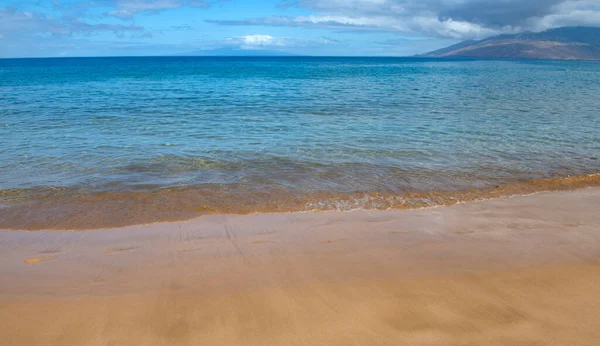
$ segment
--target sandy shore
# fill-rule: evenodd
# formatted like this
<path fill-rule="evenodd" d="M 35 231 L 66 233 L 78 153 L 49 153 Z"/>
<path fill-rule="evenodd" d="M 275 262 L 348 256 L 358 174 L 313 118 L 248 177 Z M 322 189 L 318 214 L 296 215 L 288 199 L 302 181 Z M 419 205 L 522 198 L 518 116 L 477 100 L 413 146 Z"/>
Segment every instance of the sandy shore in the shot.
<path fill-rule="evenodd" d="M 0 345 L 361 345 L 463 345 L 471 344 L 596 345 L 600 343 L 600 188 L 548 193 L 424 210 L 403 210 L 233 216 L 208 216 L 188 221 L 87 232 L 30 232 L 0 231 Z"/>

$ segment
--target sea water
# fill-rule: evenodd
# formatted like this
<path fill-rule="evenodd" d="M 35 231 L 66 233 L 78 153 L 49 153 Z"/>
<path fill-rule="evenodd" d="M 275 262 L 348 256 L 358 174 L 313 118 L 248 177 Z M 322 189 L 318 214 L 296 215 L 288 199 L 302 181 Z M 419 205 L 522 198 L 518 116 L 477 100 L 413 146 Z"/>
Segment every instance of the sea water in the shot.
<path fill-rule="evenodd" d="M 135 57 L 119 58 L 0 59 L 0 228 L 92 228 L 187 218 L 206 213 L 239 213 L 280 211 L 376 209 L 438 205 L 484 196 L 497 188 L 507 193 L 532 185 L 530 190 L 551 188 L 572 176 L 591 184 L 600 168 L 600 66 L 599 62 L 396 58 L 244 57 Z"/>

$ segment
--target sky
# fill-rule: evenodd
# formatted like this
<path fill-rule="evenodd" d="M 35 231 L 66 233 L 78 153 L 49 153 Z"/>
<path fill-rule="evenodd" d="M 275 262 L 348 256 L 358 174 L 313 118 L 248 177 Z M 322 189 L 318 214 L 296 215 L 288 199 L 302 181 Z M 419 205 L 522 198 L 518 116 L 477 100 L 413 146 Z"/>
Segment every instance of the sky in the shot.
<path fill-rule="evenodd" d="M 406 56 L 430 51 L 469 39 L 480 39 L 497 34 L 544 30 L 564 26 L 600 26 L 600 0 L 153 0 L 0 0 L 0 57 L 124 56 L 196 54 L 203 55 L 215 53 L 238 52 L 258 53 L 265 51 L 299 55 L 336 56 Z"/>

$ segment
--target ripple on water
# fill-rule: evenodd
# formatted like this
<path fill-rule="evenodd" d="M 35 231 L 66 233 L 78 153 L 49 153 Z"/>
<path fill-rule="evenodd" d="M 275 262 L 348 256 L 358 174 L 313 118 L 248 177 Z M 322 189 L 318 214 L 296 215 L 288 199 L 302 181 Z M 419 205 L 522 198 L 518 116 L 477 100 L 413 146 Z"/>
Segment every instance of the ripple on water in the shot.
<path fill-rule="evenodd" d="M 597 111 L 600 107 L 600 64 L 589 62 L 472 61 L 372 58 L 189 58 L 124 58 L 0 60 L 2 74 L 0 120 L 0 227 L 45 228 L 91 228 L 188 218 L 207 213 L 243 213 L 269 211 L 378 209 L 423 207 L 538 190 L 566 188 L 569 184 L 547 182 L 600 172 L 600 118 Z M 592 184 L 579 182 L 572 186 Z"/>

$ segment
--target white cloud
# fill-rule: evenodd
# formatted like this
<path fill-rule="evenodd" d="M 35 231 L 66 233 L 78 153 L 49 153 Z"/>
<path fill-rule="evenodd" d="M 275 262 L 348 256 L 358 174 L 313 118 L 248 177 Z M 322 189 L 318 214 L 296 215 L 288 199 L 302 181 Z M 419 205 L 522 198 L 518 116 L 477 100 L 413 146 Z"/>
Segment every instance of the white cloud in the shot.
<path fill-rule="evenodd" d="M 552 7 L 552 13 L 542 17 L 535 17 L 531 19 L 529 25 L 532 30 L 539 31 L 564 26 L 600 26 L 600 1 L 594 0 L 580 0 L 578 1 L 566 1 L 558 4 Z"/>
<path fill-rule="evenodd" d="M 136 25 L 96 24 L 91 24 L 76 18 L 66 17 L 56 18 L 43 14 L 12 9 L 0 9 L 0 30 L 6 38 L 12 37 L 18 40 L 25 37 L 40 36 L 66 36 L 89 35 L 101 32 L 112 32 L 118 36 L 123 36 L 126 34 L 132 34 L 142 36 L 146 36 L 151 35 L 144 28 Z"/>
<path fill-rule="evenodd" d="M 251 50 L 262 49 L 272 49 L 279 50 L 285 48 L 291 48 L 314 47 L 328 45 L 333 45 L 340 42 L 331 38 L 323 37 L 315 39 L 284 37 L 275 37 L 263 34 L 253 34 L 244 36 L 228 38 L 222 41 L 215 41 L 211 43 L 217 47 L 224 46 L 237 47 L 241 49 Z"/>
<path fill-rule="evenodd" d="M 255 35 L 249 35 L 242 37 L 243 42 L 245 45 L 252 46 L 259 46 L 272 45 L 277 42 L 276 41 L 272 36 L 266 35 L 262 35 L 259 34 Z"/>
<path fill-rule="evenodd" d="M 287 46 L 291 44 L 291 40 L 286 38 L 277 38 L 269 35 L 259 34 L 253 34 L 240 37 L 233 38 L 229 38 L 227 42 L 232 45 L 238 46 L 242 49 L 246 49 L 250 50 L 255 49 L 282 47 Z"/>

